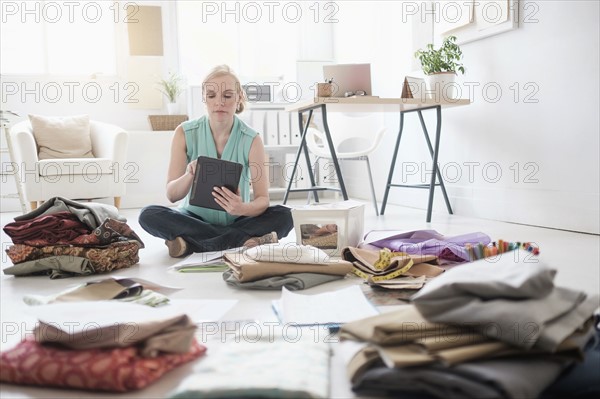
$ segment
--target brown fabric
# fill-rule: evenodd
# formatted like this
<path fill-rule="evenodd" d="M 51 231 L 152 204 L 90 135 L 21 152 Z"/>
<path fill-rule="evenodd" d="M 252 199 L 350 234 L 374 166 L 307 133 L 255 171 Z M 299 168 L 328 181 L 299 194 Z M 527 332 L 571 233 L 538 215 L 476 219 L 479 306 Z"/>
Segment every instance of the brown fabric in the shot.
<path fill-rule="evenodd" d="M 35 340 L 41 344 L 48 343 L 58 344 L 73 349 L 79 350 L 99 348 L 129 347 L 135 345 L 140 347 L 140 355 L 148 357 L 156 356 L 159 352 L 174 353 L 186 353 L 192 345 L 196 326 L 187 315 L 179 315 L 162 319 L 133 324 L 115 324 L 103 327 L 89 328 L 76 333 L 70 333 L 55 327 L 54 323 L 47 323 L 40 320 L 34 331 Z"/>
<path fill-rule="evenodd" d="M 343 259 L 351 262 L 358 261 L 376 271 L 374 265 L 380 257 L 380 250 L 373 250 L 351 247 L 347 247 L 343 249 L 342 254 Z M 437 264 L 437 257 L 433 255 L 415 255 L 403 254 L 405 255 L 392 257 L 392 263 L 385 269 L 397 268 L 399 263 L 401 265 L 409 260 L 407 259 L 413 259 L 413 264 L 426 263 Z"/>
<path fill-rule="evenodd" d="M 406 305 L 395 311 L 385 313 L 355 322 L 344 324 L 341 329 L 340 333 L 341 339 L 351 339 L 361 341 L 365 341 L 381 345 L 390 345 L 402 343 L 408 343 L 418 339 L 424 339 L 427 337 L 436 337 L 442 334 L 457 334 L 462 332 L 461 328 L 443 324 L 428 322 L 418 311 L 414 305 Z"/>
<path fill-rule="evenodd" d="M 130 291 L 130 287 L 120 283 L 114 279 L 110 278 L 102 281 L 84 285 L 76 289 L 60 295 L 55 298 L 53 302 L 72 302 L 89 301 L 110 300 L 115 298 L 120 295 L 125 294 Z M 142 287 L 138 284 L 141 293 Z M 124 278 L 123 281 L 127 281 Z"/>
<path fill-rule="evenodd" d="M 14 244 L 24 244 L 37 246 L 41 241 L 42 245 L 67 244 L 72 240 L 79 236 L 88 234 L 92 231 L 73 214 L 67 211 L 48 215 L 44 215 L 30 220 L 17 221 L 9 223 L 3 228 L 5 232 L 11 239 Z"/>
<path fill-rule="evenodd" d="M 408 305 L 397 311 L 386 313 L 343 325 L 340 334 L 342 340 L 349 339 L 370 343 L 356 354 L 346 367 L 350 377 L 353 381 L 380 359 L 387 367 L 398 368 L 420 366 L 436 363 L 440 363 L 451 366 L 471 361 L 503 357 L 534 357 L 550 353 L 539 350 L 524 350 L 506 343 L 488 338 L 465 326 L 453 326 L 426 322 L 413 305 Z M 583 360 L 582 348 L 593 330 L 593 321 L 591 319 L 561 344 L 555 353 L 568 360 Z"/>
<path fill-rule="evenodd" d="M 331 275 L 339 275 L 343 276 L 352 271 L 352 263 L 342 260 L 320 264 L 309 264 L 289 263 L 267 262 L 259 262 L 234 254 L 225 254 L 223 258 L 225 262 L 230 268 L 237 279 L 241 282 L 248 282 L 276 276 L 282 276 L 294 273 L 313 273 Z"/>
<path fill-rule="evenodd" d="M 139 262 L 139 250 L 144 245 L 134 239 L 127 241 L 121 241 L 112 243 L 103 248 L 72 246 L 55 246 L 35 247 L 19 244 L 11 246 L 5 251 L 15 266 L 24 262 L 44 258 L 58 256 L 66 256 L 86 258 L 90 261 L 96 273 L 102 273 L 129 267 Z"/>
<path fill-rule="evenodd" d="M 384 276 L 406 267 L 412 259 L 413 264 L 408 270 L 402 273 L 403 276 L 420 277 L 418 276 L 434 277 L 444 272 L 444 269 L 437 266 L 438 258 L 433 255 L 415 255 L 403 254 L 399 256 L 392 256 L 388 266 L 382 269 L 375 266 L 376 262 L 381 258 L 381 250 L 374 250 L 351 247 L 347 247 L 342 250 L 342 258 L 354 264 L 354 266 L 365 272 L 374 276 Z"/>
<path fill-rule="evenodd" d="M 138 235 L 124 222 L 110 218 L 106 218 L 92 233 L 78 237 L 68 244 L 86 246 L 103 246 L 108 245 L 114 242 L 121 241 L 134 240 L 140 242 L 140 248 L 144 248 L 144 244 Z"/>

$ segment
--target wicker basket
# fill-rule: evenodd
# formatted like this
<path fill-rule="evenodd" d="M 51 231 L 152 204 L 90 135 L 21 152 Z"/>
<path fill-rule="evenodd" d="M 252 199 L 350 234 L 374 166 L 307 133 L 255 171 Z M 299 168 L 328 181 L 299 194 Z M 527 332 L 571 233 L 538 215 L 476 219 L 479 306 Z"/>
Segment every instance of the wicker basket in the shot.
<path fill-rule="evenodd" d="M 149 115 L 148 117 L 153 131 L 173 131 L 180 124 L 185 121 L 189 119 L 187 115 Z"/>

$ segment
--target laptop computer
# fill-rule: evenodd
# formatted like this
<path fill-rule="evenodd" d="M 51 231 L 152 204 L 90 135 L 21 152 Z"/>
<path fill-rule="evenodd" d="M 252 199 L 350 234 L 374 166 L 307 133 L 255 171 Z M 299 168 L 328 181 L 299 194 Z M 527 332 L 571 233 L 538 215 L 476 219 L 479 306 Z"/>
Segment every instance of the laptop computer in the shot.
<path fill-rule="evenodd" d="M 350 92 L 354 93 L 357 91 L 364 91 L 366 96 L 372 96 L 371 85 L 371 79 L 370 64 L 336 64 L 332 65 L 323 65 L 323 72 L 325 81 L 332 80 L 333 88 L 332 97 L 345 97 L 345 94 Z"/>

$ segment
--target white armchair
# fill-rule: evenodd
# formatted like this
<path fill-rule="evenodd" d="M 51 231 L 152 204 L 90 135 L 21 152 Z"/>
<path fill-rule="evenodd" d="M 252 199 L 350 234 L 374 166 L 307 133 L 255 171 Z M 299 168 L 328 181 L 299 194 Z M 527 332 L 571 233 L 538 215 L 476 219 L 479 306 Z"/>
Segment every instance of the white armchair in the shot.
<path fill-rule="evenodd" d="M 57 196 L 78 200 L 87 200 L 100 198 L 113 197 L 115 206 L 119 209 L 121 196 L 125 194 L 126 189 L 124 171 L 126 161 L 128 134 L 121 128 L 113 125 L 90 120 L 90 130 L 93 158 L 80 158 L 38 159 L 38 149 L 30 121 L 23 121 L 13 126 L 9 133 L 12 139 L 14 156 L 13 161 L 17 167 L 17 175 L 23 186 L 25 196 L 30 203 L 32 210 L 37 208 L 39 201 L 44 201 Z"/>

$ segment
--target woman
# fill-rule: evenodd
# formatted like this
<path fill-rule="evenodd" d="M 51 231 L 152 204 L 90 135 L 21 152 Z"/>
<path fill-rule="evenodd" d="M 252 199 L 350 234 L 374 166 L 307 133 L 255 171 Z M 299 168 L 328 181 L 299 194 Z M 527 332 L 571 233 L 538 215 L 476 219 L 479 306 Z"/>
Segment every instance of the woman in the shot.
<path fill-rule="evenodd" d="M 140 225 L 150 234 L 164 239 L 172 257 L 181 257 L 193 252 L 208 252 L 244 246 L 249 247 L 278 241 L 278 237 L 285 237 L 293 227 L 290 209 L 282 206 L 269 207 L 269 187 L 268 168 L 264 166 L 265 152 L 261 137 L 235 115 L 245 110 L 245 96 L 239 80 L 228 66 L 222 65 L 213 69 L 204 80 L 202 87 L 207 115 L 195 120 L 185 122 L 176 128 L 172 143 L 167 182 L 167 197 L 172 203 L 186 198 L 177 210 L 161 206 L 148 206 L 143 209 L 139 217 Z M 189 205 L 189 197 L 195 171 L 197 158 L 201 155 L 237 162 L 243 165 L 242 177 L 237 192 L 233 192 L 224 187 L 215 187 L 212 193 L 216 202 L 226 211 L 219 211 Z M 250 181 L 255 199 L 250 201 Z"/>

